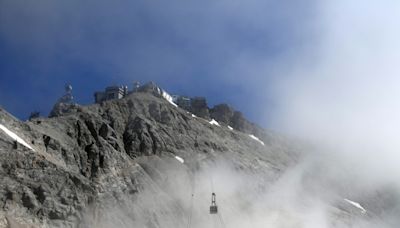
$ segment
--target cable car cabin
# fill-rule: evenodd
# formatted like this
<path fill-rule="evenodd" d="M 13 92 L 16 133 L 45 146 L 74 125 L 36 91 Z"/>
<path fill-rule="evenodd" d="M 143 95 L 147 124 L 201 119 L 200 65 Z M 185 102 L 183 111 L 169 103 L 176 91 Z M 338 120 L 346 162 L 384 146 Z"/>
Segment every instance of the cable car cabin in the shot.
<path fill-rule="evenodd" d="M 210 214 L 217 214 L 218 212 L 218 207 L 215 205 L 211 205 L 210 208 Z"/>
<path fill-rule="evenodd" d="M 216 194 L 214 193 L 212 193 L 212 200 L 210 208 L 210 214 L 217 214 L 218 212 L 218 208 L 216 204 Z"/>

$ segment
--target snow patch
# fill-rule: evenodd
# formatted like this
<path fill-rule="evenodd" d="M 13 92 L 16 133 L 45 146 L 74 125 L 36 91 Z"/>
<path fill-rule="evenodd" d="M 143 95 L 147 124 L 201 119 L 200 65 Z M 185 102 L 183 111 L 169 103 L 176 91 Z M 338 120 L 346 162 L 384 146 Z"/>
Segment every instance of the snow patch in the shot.
<path fill-rule="evenodd" d="M 345 199 L 343 200 L 355 207 L 359 209 L 360 209 L 361 213 L 365 214 L 367 212 L 365 208 L 362 207 L 359 203 L 352 201 L 348 199 Z"/>
<path fill-rule="evenodd" d="M 193 114 L 190 115 L 194 118 L 197 118 L 197 116 Z"/>
<path fill-rule="evenodd" d="M 163 90 L 161 90 L 161 94 L 164 99 L 165 99 L 174 106 L 177 107 L 179 106 L 172 101 L 174 100 L 172 96 L 165 91 Z"/>
<path fill-rule="evenodd" d="M 184 159 L 178 156 L 175 156 L 175 159 L 182 163 L 184 163 Z"/>
<path fill-rule="evenodd" d="M 212 126 L 213 125 L 220 126 L 220 124 L 216 121 L 213 119 L 209 122 Z"/>
<path fill-rule="evenodd" d="M 251 134 L 252 135 L 249 135 L 251 138 L 257 141 L 264 146 L 265 146 L 265 143 L 262 141 L 257 137 Z"/>
<path fill-rule="evenodd" d="M 22 139 L 17 135 L 13 132 L 11 131 L 3 125 L 1 123 L 0 125 L 0 129 L 2 130 L 9 136 L 14 140 L 26 147 L 32 150 L 33 152 L 34 150 L 34 149 Z"/>
<path fill-rule="evenodd" d="M 228 124 L 228 129 L 231 130 L 235 130 L 230 126 Z"/>

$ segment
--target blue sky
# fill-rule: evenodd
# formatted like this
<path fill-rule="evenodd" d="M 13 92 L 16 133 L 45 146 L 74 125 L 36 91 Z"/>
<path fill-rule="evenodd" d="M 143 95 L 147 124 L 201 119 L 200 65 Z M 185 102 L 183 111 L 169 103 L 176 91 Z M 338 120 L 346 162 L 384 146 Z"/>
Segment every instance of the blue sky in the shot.
<path fill-rule="evenodd" d="M 141 82 L 154 81 L 171 93 L 207 97 L 210 105 L 225 102 L 230 104 L 254 121 L 267 127 L 269 111 L 274 109 L 275 102 L 269 91 L 271 86 L 278 76 L 272 73 L 274 69 L 274 62 L 304 47 L 308 38 L 313 32 L 312 27 L 315 14 L 315 5 L 312 1 L 266 0 L 233 1 L 229 0 L 181 1 L 177 0 L 163 1 L 136 0 L 130 1 L 93 1 L 30 1 L 0 1 L 0 105 L 21 119 L 26 119 L 32 110 L 39 110 L 43 115 L 47 115 L 55 101 L 62 95 L 64 84 L 69 83 L 73 85 L 76 102 L 83 104 L 91 103 L 93 99 L 93 92 L 113 84 L 130 84 L 136 80 Z"/>

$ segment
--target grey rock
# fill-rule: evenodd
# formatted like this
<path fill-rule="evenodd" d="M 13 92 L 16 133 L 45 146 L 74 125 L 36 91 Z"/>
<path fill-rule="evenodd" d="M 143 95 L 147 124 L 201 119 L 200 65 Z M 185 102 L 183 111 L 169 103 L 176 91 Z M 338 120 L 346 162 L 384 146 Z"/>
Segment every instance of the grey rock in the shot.
<path fill-rule="evenodd" d="M 49 115 L 50 118 L 53 117 L 61 116 L 70 113 L 74 113 L 79 112 L 79 105 L 78 105 L 74 103 L 66 103 L 60 102 L 55 104 Z"/>
<path fill-rule="evenodd" d="M 203 97 L 195 97 L 191 99 L 191 109 L 190 111 L 197 116 L 202 118 L 209 119 L 210 117 L 209 110 L 206 99 Z"/>
<path fill-rule="evenodd" d="M 211 109 L 210 110 L 210 117 L 214 119 L 220 123 L 222 123 L 228 125 L 232 125 L 232 118 L 234 115 L 235 110 L 228 105 L 226 104 L 220 104 L 215 106 Z"/>

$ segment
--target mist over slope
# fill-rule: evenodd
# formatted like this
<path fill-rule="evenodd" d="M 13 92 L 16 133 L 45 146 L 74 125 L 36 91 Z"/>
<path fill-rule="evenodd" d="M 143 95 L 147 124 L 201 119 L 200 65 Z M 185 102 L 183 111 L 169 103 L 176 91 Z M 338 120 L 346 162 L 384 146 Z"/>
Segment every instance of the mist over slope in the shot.
<path fill-rule="evenodd" d="M 0 214 L 2 227 L 19 227 L 26 223 L 37 227 L 206 227 L 376 227 L 396 227 L 399 201 L 395 186 L 369 186 L 357 182 L 357 177 L 352 176 L 345 170 L 338 176 L 338 172 L 312 152 L 314 148 L 263 129 L 257 136 L 231 129 L 223 124 L 211 124 L 211 120 L 199 118 L 171 104 L 163 98 L 148 92 L 137 92 L 125 98 L 87 106 L 77 106 L 68 113 L 52 118 L 40 118 L 25 122 L 20 122 L 5 111 L 1 109 L 1 124 L 24 140 L 33 150 L 17 144 L 4 132 L 0 131 L 1 173 L 0 200 L 2 210 Z M 218 215 L 209 215 L 212 191 L 217 194 Z M 366 212 L 356 207 L 359 202 Z"/>

